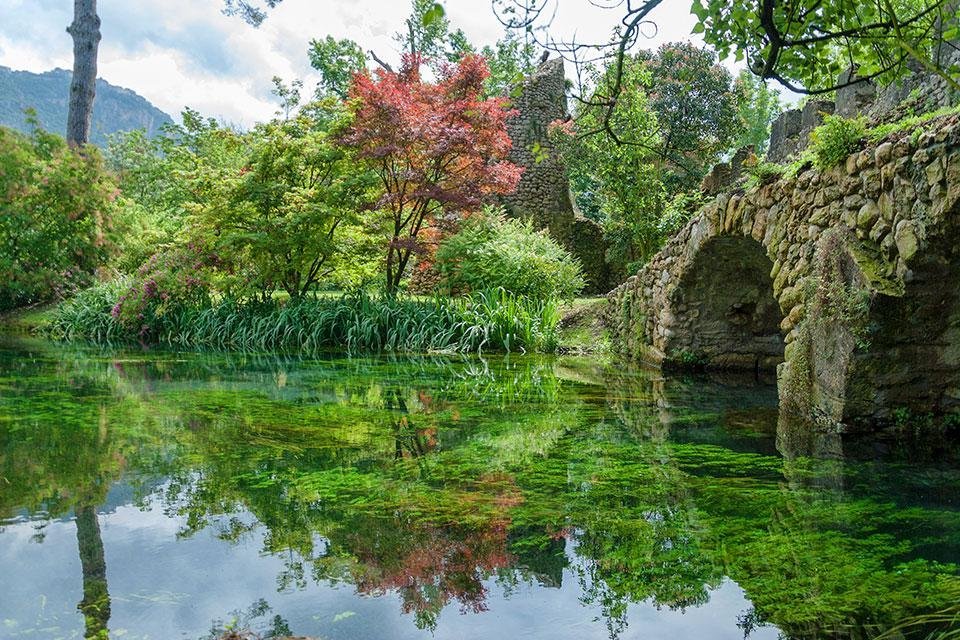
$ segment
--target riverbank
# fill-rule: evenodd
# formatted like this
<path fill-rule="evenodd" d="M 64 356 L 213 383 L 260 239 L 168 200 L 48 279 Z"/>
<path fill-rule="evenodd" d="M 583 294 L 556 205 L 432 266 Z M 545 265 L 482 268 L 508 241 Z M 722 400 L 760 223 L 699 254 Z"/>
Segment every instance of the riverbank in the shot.
<path fill-rule="evenodd" d="M 180 310 L 169 314 L 162 325 L 140 333 L 126 329 L 113 317 L 109 300 L 75 299 L 56 306 L 49 305 L 18 310 L 0 316 L 0 331 L 22 335 L 35 335 L 56 340 L 102 342 L 125 342 L 225 349 L 337 348 L 338 333 L 343 347 L 353 351 L 393 350 L 398 351 L 533 351 L 571 355 L 609 355 L 610 342 L 603 318 L 607 301 L 601 297 L 577 298 L 561 305 L 539 305 L 520 302 L 512 296 L 488 297 L 464 305 L 440 299 L 406 298 L 389 305 L 365 295 L 345 305 L 350 296 L 326 297 L 307 302 L 298 314 L 289 304 L 233 306 L 229 309 Z M 325 310 L 327 329 L 321 327 Z M 311 326 L 310 311 L 316 315 Z M 350 332 L 349 324 L 359 330 Z"/>
<path fill-rule="evenodd" d="M 606 297 L 586 297 L 574 299 L 560 307 L 561 318 L 559 324 L 559 332 L 557 352 L 563 354 L 605 356 L 611 354 L 609 332 L 605 319 L 607 304 Z"/>
<path fill-rule="evenodd" d="M 48 325 L 55 307 L 50 305 L 41 306 L 15 310 L 4 314 L 0 314 L 0 330 L 9 333 L 20 335 L 33 335 L 41 332 L 43 327 Z"/>

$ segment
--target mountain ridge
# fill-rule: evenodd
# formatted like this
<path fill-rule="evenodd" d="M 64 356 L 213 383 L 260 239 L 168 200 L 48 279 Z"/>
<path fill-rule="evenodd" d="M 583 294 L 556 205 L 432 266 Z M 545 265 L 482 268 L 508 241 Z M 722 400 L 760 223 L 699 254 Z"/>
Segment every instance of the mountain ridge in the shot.
<path fill-rule="evenodd" d="M 24 132 L 32 130 L 24 110 L 31 108 L 35 109 L 41 127 L 49 131 L 62 134 L 66 127 L 71 71 L 59 68 L 39 73 L 16 70 L 0 65 L 0 125 Z M 91 130 L 91 143 L 105 148 L 110 134 L 137 129 L 144 129 L 149 137 L 159 132 L 162 125 L 174 122 L 172 118 L 133 90 L 114 85 L 98 77 Z"/>

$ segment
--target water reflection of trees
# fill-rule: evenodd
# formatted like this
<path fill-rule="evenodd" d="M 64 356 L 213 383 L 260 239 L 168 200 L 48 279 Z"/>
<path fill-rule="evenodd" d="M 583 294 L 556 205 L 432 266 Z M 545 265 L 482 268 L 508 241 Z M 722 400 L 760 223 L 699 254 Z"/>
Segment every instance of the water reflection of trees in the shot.
<path fill-rule="evenodd" d="M 0 389 L 1 408 L 15 419 L 0 423 L 0 471 L 16 482 L 0 498 L 4 514 L 21 507 L 57 515 L 77 508 L 78 534 L 100 540 L 85 507 L 102 503 L 109 485 L 126 471 L 163 475 L 165 509 L 185 518 L 184 537 L 214 526 L 224 541 L 244 540 L 252 530 L 262 530 L 264 551 L 285 559 L 277 588 L 298 588 L 309 582 L 347 582 L 364 594 L 395 593 L 420 627 L 432 628 L 448 603 L 467 611 L 483 611 L 492 579 L 508 593 L 524 580 L 560 587 L 568 572 L 579 582 L 584 601 L 603 610 L 612 637 L 626 628 L 629 603 L 644 602 L 677 610 L 702 605 L 727 575 L 743 586 L 754 607 L 741 616 L 745 631 L 769 621 L 793 638 L 868 637 L 905 616 L 938 607 L 959 594 L 956 566 L 926 558 L 931 544 L 952 540 L 960 548 L 958 516 L 941 502 L 918 508 L 886 484 L 879 498 L 868 487 L 880 476 L 860 463 L 815 464 L 802 454 L 784 460 L 755 445 L 757 434 L 772 433 L 771 415 L 751 390 L 726 391 L 701 380 L 667 380 L 625 370 L 562 370 L 550 360 L 393 359 L 309 361 L 219 355 L 61 359 L 23 367 L 20 386 Z M 83 568 L 93 602 L 100 598 L 96 544 Z M 96 620 L 89 620 L 88 633 L 97 634 Z"/>
<path fill-rule="evenodd" d="M 934 469 L 922 474 L 915 468 L 841 459 L 837 433 L 808 434 L 796 449 L 784 449 L 792 434 L 778 429 L 778 445 L 786 458 L 757 455 L 742 447 L 744 431 L 772 432 L 776 415 L 766 411 L 767 424 L 754 427 L 741 409 L 752 401 L 739 390 L 717 393 L 702 381 L 654 378 L 640 394 L 625 393 L 617 381 L 637 381 L 630 372 L 618 371 L 607 383 L 611 425 L 641 435 L 634 443 L 644 443 L 627 459 L 639 461 L 657 477 L 639 482 L 652 503 L 660 506 L 653 520 L 668 523 L 651 548 L 664 548 L 680 560 L 675 564 L 661 560 L 652 565 L 665 567 L 667 575 L 650 579 L 658 592 L 644 591 L 645 571 L 622 560 L 642 558 L 647 545 L 629 549 L 630 541 L 642 538 L 634 533 L 617 536 L 618 542 L 583 555 L 621 563 L 609 576 L 600 576 L 597 601 L 615 606 L 646 597 L 670 607 L 696 603 L 725 574 L 744 587 L 753 607 L 740 617 L 746 633 L 765 623 L 776 624 L 788 638 L 869 638 L 920 611 L 936 611 L 947 607 L 960 596 L 960 567 L 953 561 L 942 564 L 950 549 L 960 549 L 960 521 L 952 491 L 960 487 L 960 474 Z M 692 589 L 671 601 L 668 588 L 675 581 Z M 624 576 L 639 576 L 640 588 L 622 587 Z M 584 531 L 604 531 L 616 518 L 604 525 L 583 527 Z M 923 508 L 915 504 L 918 494 L 926 497 Z M 625 517 L 622 503 L 612 507 Z M 933 629 L 917 630 L 920 638 Z M 931 543 L 944 551 L 932 553 Z M 686 432 L 697 428 L 696 439 Z M 618 494 L 630 496 L 628 486 Z"/>
<path fill-rule="evenodd" d="M 82 577 L 82 598 L 77 607 L 85 621 L 85 638 L 107 638 L 111 610 L 103 543 L 97 507 L 105 502 L 108 490 L 129 466 L 138 467 L 144 462 L 138 459 L 141 449 L 151 450 L 151 443 L 145 439 L 147 417 L 114 391 L 115 378 L 104 363 L 77 367 L 74 359 L 52 358 L 29 352 L 2 359 L 3 381 L 0 391 L 0 478 L 4 478 L 4 489 L 0 494 L 0 518 L 8 518 L 23 510 L 53 520 L 73 512 Z M 36 541 L 42 542 L 45 523 L 38 521 Z"/>
<path fill-rule="evenodd" d="M 398 593 L 404 611 L 413 614 L 418 625 L 433 627 L 441 608 L 454 601 L 466 612 L 485 609 L 485 579 L 506 569 L 513 561 L 508 549 L 509 511 L 520 498 L 510 474 L 491 473 L 484 461 L 460 457 L 463 422 L 472 438 L 490 438 L 496 434 L 474 430 L 482 413 L 487 420 L 493 408 L 450 399 L 473 396 L 473 389 L 465 381 L 432 389 L 365 377 L 361 380 L 340 380 L 341 404 L 291 405 L 259 395 L 246 395 L 233 401 L 220 396 L 179 400 L 180 421 L 190 425 L 188 452 L 194 461 L 173 477 L 164 497 L 170 511 L 186 517 L 184 536 L 214 524 L 224 539 L 236 539 L 248 530 L 238 514 L 249 511 L 265 529 L 264 550 L 287 558 L 279 587 L 302 585 L 306 575 L 318 581 L 348 580 L 363 594 Z M 541 420 L 546 404 L 528 406 L 522 415 L 512 403 L 501 410 L 513 421 L 536 413 Z M 438 457 L 425 466 L 423 458 L 432 452 Z"/>

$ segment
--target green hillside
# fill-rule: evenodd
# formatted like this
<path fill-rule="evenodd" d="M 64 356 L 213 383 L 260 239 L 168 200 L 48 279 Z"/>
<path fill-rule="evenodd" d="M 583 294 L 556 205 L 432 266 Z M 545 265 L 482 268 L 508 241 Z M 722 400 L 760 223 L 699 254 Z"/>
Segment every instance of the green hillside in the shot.
<path fill-rule="evenodd" d="M 40 123 L 44 129 L 63 134 L 66 125 L 71 72 L 63 69 L 57 69 L 39 74 L 23 71 L 16 71 L 0 65 L 0 125 L 23 131 L 28 131 L 24 109 L 35 108 Z M 90 141 L 100 146 L 105 146 L 108 135 L 120 131 L 144 129 L 152 136 L 163 124 L 172 122 L 171 118 L 135 92 L 98 79 Z"/>

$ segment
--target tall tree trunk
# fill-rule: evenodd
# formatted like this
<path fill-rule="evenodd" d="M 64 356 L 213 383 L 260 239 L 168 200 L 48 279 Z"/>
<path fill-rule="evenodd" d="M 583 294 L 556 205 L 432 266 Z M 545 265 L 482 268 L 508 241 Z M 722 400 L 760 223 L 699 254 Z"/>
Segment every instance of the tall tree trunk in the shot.
<path fill-rule="evenodd" d="M 111 612 L 105 565 L 104 548 L 95 506 L 82 506 L 76 508 L 76 526 L 83 581 L 83 598 L 77 607 L 84 616 L 86 629 L 85 638 L 90 639 L 105 639 L 108 635 L 108 624 Z"/>
<path fill-rule="evenodd" d="M 74 0 L 74 21 L 67 29 L 73 40 L 74 64 L 71 84 L 66 137 L 68 143 L 72 146 L 80 146 L 89 142 L 97 72 L 97 58 L 99 43 L 101 39 L 100 26 L 101 22 L 96 12 L 96 0 Z"/>

